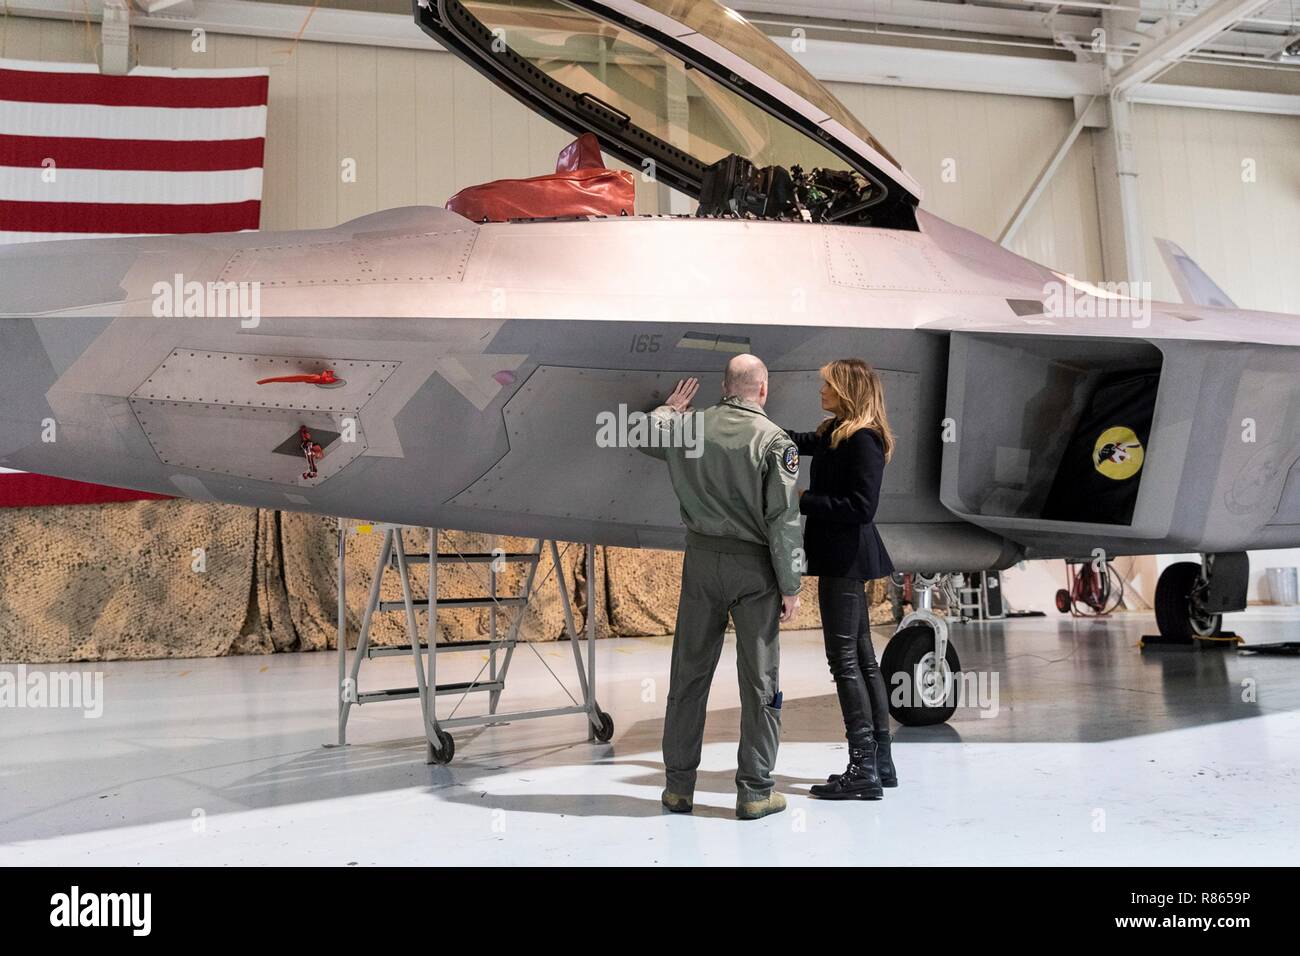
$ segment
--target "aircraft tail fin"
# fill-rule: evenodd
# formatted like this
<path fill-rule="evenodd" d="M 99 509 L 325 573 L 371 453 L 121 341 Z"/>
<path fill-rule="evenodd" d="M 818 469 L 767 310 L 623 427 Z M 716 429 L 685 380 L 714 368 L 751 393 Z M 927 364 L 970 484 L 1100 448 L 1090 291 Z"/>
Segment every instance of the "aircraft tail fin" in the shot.
<path fill-rule="evenodd" d="M 1169 240 L 1157 238 L 1155 241 L 1182 299 L 1185 304 L 1232 308 L 1237 307 L 1230 297 L 1193 261 L 1181 247 Z"/>

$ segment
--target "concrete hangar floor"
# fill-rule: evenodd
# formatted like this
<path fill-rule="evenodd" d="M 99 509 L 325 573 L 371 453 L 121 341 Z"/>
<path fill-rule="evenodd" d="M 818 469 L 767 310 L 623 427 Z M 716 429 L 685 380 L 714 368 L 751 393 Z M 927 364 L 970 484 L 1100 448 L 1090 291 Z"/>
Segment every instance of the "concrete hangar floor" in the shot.
<path fill-rule="evenodd" d="M 999 674 L 997 708 L 964 707 L 947 726 L 900 729 L 894 749 L 902 784 L 876 803 L 827 803 L 808 798 L 807 789 L 846 760 L 838 711 L 817 631 L 783 634 L 784 735 L 777 768 L 778 787 L 790 797 L 790 811 L 750 824 L 733 818 L 737 696 L 730 640 L 714 685 L 695 815 L 662 813 L 659 745 L 669 658 L 667 638 L 599 641 L 597 693 L 618 728 L 611 744 L 588 743 L 583 718 L 569 716 L 461 732 L 452 765 L 426 766 L 416 701 L 362 708 L 352 719 L 350 747 L 325 749 L 335 730 L 336 659 L 330 654 L 102 664 L 106 706 L 97 720 L 73 711 L 14 709 L 0 721 L 0 864 L 596 864 L 1268 864 L 1293 863 L 1300 845 L 1300 661 L 1215 651 L 1140 653 L 1136 640 L 1154 627 L 1149 617 L 1125 614 L 1108 620 L 1032 619 L 955 627 L 964 667 Z M 547 667 L 571 681 L 564 645 L 543 645 L 540 658 L 521 649 L 507 694 L 520 706 L 542 705 L 560 693 Z M 1300 608 L 1234 614 L 1226 621 L 1252 644 L 1296 638 Z M 405 677 L 410 661 L 375 661 L 375 679 Z"/>

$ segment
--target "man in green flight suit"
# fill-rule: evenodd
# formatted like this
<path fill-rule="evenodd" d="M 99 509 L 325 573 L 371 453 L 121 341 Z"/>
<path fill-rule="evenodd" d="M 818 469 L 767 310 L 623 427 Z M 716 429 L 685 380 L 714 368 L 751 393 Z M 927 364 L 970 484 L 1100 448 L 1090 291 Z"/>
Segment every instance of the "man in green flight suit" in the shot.
<path fill-rule="evenodd" d="M 692 412 L 689 404 L 700 386 L 697 379 L 682 380 L 664 403 L 650 413 L 652 441 L 640 450 L 666 461 L 687 534 L 663 741 L 667 785 L 661 800 L 671 812 L 690 812 L 701 753 L 709 689 L 720 655 L 729 614 L 735 626 L 741 709 L 736 815 L 742 819 L 757 819 L 785 809 L 786 799 L 774 790 L 772 774 L 780 738 L 782 696 L 779 686 L 779 622 L 791 620 L 798 608 L 802 562 L 802 537 L 796 489 L 799 464 L 797 449 L 784 430 L 765 416 L 769 374 L 763 362 L 751 354 L 734 356 L 726 368 L 721 402 L 702 412 Z M 695 442 L 675 440 L 693 431 Z"/>

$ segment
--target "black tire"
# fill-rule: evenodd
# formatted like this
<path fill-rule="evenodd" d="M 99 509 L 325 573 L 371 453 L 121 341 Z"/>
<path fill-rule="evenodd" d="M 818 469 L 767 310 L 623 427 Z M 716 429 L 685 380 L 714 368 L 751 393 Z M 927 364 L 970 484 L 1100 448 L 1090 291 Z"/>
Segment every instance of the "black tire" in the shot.
<path fill-rule="evenodd" d="M 910 691 L 915 685 L 915 674 L 923 658 L 934 650 L 934 632 L 926 624 L 912 624 L 894 634 L 886 646 L 880 664 L 890 701 L 890 712 L 894 719 L 906 726 L 926 726 L 943 723 L 950 719 L 956 710 L 956 678 L 960 670 L 959 658 L 951 639 L 947 645 L 945 660 L 955 679 L 947 699 L 939 706 L 927 706 L 917 698 L 913 704 L 905 706 L 896 704 L 897 689 L 903 687 L 909 690 L 905 697 L 914 698 Z"/>
<path fill-rule="evenodd" d="M 1072 601 L 1069 591 L 1065 589 L 1059 589 L 1055 595 L 1055 606 L 1060 613 L 1070 613 Z"/>
<path fill-rule="evenodd" d="M 612 738 L 614 734 L 614 724 L 611 715 L 606 712 L 598 711 L 599 725 L 594 727 L 594 734 L 597 741 L 604 742 L 609 742 Z"/>
<path fill-rule="evenodd" d="M 1200 581 L 1201 566 L 1194 562 L 1178 562 L 1165 569 L 1158 579 L 1155 597 L 1155 615 L 1158 629 L 1162 637 L 1191 643 L 1197 636 L 1209 636 L 1220 632 L 1223 615 L 1204 615 L 1194 622 L 1194 613 L 1191 600 L 1193 591 Z"/>
<path fill-rule="evenodd" d="M 430 753 L 433 763 L 443 765 L 451 763 L 455 753 L 455 744 L 453 736 L 449 733 L 440 730 L 436 733 L 441 746 L 435 747 L 430 743 Z"/>

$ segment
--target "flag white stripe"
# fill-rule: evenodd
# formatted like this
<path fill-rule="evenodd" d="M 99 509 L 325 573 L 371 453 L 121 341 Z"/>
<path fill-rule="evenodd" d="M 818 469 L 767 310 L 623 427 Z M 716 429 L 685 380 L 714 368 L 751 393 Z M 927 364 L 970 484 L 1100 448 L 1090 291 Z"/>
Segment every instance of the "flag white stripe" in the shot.
<path fill-rule="evenodd" d="M 266 137 L 266 106 L 207 108 L 182 108 L 107 106 L 91 104 L 35 103 L 0 99 L 0 133 L 20 136 L 189 141 L 225 141 Z M 166 149 L 166 142 L 159 142 L 159 149 Z"/>
<path fill-rule="evenodd" d="M 0 200 L 39 202 L 100 203 L 209 204 L 257 200 L 261 199 L 263 172 L 261 168 L 215 171 L 185 171 L 54 169 L 0 166 Z M 54 182 L 46 182 L 52 173 Z"/>
<path fill-rule="evenodd" d="M 161 235 L 157 233 L 131 233 L 127 234 L 79 233 L 5 231 L 0 230 L 0 246 L 7 244 L 78 240 L 129 238 Z M 245 233 L 259 231 L 252 229 L 237 230 L 237 232 Z"/>
<path fill-rule="evenodd" d="M 32 232 L 6 231 L 0 230 L 0 245 L 22 243 L 86 239 L 119 238 L 144 235 L 148 234 L 61 233 L 51 232 Z"/>

